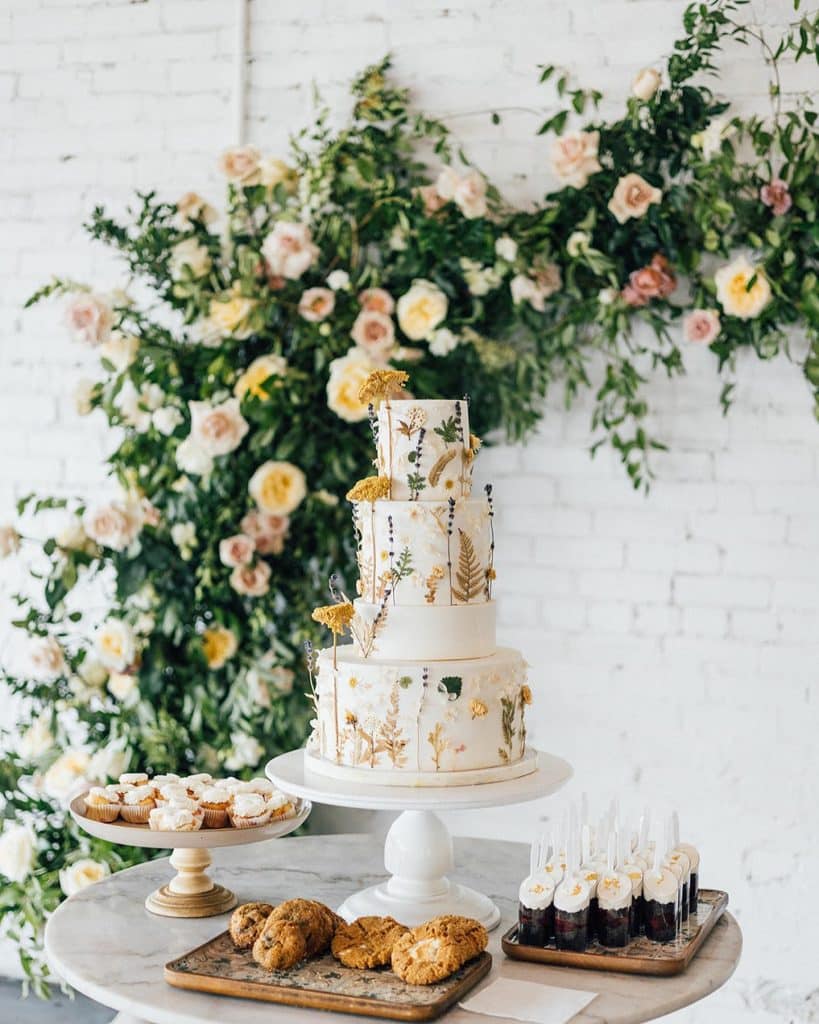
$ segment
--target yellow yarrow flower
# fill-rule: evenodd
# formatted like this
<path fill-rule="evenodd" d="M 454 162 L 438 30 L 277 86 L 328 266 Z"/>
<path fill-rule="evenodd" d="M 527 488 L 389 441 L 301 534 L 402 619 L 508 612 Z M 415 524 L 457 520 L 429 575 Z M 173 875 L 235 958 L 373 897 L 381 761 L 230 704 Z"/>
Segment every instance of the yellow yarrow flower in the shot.
<path fill-rule="evenodd" d="M 405 371 L 391 370 L 376 370 L 371 372 L 359 390 L 359 398 L 362 403 L 371 402 L 377 403 L 381 400 L 392 396 L 400 392 L 409 381 L 409 376 Z"/>
<path fill-rule="evenodd" d="M 340 635 L 350 624 L 354 615 L 354 608 L 352 602 L 347 601 L 327 606 L 321 606 L 314 609 L 312 613 L 312 619 L 328 627 L 335 636 Z"/>
<path fill-rule="evenodd" d="M 388 496 L 390 488 L 390 482 L 388 478 L 379 476 L 365 478 L 359 481 L 347 492 L 346 497 L 350 502 L 367 501 L 374 501 Z"/>

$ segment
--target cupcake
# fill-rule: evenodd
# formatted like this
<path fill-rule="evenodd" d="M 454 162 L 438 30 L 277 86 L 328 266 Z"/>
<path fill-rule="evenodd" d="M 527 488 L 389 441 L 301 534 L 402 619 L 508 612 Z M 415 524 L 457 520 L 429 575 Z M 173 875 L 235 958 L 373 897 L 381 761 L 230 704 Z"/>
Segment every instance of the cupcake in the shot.
<path fill-rule="evenodd" d="M 187 787 L 180 782 L 170 782 L 161 786 L 155 799 L 158 806 L 159 806 L 179 800 L 190 800 Z"/>
<path fill-rule="evenodd" d="M 689 914 L 690 861 L 686 854 L 680 850 L 672 850 L 665 860 L 664 865 L 669 867 L 676 875 L 680 884 L 680 918 L 681 922 L 687 921 Z"/>
<path fill-rule="evenodd" d="M 551 879 L 543 870 L 528 876 L 521 884 L 519 891 L 519 908 L 517 940 L 519 944 L 541 947 L 545 947 L 554 933 L 554 911 L 553 900 L 555 888 Z"/>
<path fill-rule="evenodd" d="M 612 948 L 625 947 L 629 940 L 630 909 L 632 901 L 632 883 L 630 877 L 624 872 L 610 870 L 602 873 L 597 886 L 597 934 L 601 945 Z"/>
<path fill-rule="evenodd" d="M 589 885 L 581 875 L 567 875 L 556 889 L 554 895 L 555 942 L 557 949 L 583 952 L 586 948 L 587 944 L 590 889 Z"/>
<path fill-rule="evenodd" d="M 180 778 L 176 773 L 159 774 L 153 777 L 150 782 L 154 789 L 154 796 L 158 803 L 162 787 L 173 784 L 178 784 Z"/>
<path fill-rule="evenodd" d="M 228 810 L 231 800 L 230 793 L 217 784 L 203 788 L 199 798 L 199 803 L 203 812 L 204 826 L 210 828 L 222 828 L 228 824 Z"/>
<path fill-rule="evenodd" d="M 291 798 L 275 789 L 273 793 L 267 800 L 266 804 L 271 813 L 271 820 L 283 820 L 293 815 L 295 810 L 293 802 Z"/>
<path fill-rule="evenodd" d="M 646 937 L 656 942 L 668 942 L 675 940 L 677 929 L 677 915 L 679 887 L 676 875 L 669 868 L 651 868 L 643 876 L 643 889 Z"/>
<path fill-rule="evenodd" d="M 644 913 L 643 882 L 644 869 L 641 862 L 632 859 L 623 866 L 623 871 L 630 879 L 632 890 L 632 900 L 630 909 L 629 930 L 632 937 L 639 936 L 643 928 Z"/>
<path fill-rule="evenodd" d="M 698 906 L 699 878 L 699 870 L 700 858 L 698 850 L 692 845 L 687 843 L 678 843 L 674 852 L 679 851 L 683 852 L 689 859 L 690 870 L 689 883 L 689 912 L 696 915 Z"/>
<path fill-rule="evenodd" d="M 197 773 L 179 779 L 179 785 L 186 787 L 189 798 L 196 799 L 199 797 L 203 789 L 211 785 L 213 781 L 212 776 L 207 773 Z"/>
<path fill-rule="evenodd" d="M 149 777 L 146 773 L 140 773 L 125 773 L 120 775 L 118 781 L 123 786 L 142 786 L 148 783 Z"/>
<path fill-rule="evenodd" d="M 121 801 L 118 790 L 114 787 L 92 787 L 84 797 L 85 816 L 93 820 L 106 823 L 111 823 L 119 817 L 121 805 Z"/>
<path fill-rule="evenodd" d="M 153 794 L 153 788 L 149 783 L 144 785 L 134 786 L 125 792 L 120 812 L 123 820 L 133 824 L 143 824 L 148 822 L 150 811 L 155 808 L 155 802 Z"/>
<path fill-rule="evenodd" d="M 194 831 L 200 829 L 202 825 L 202 817 L 201 812 L 197 815 L 196 810 L 186 807 L 170 804 L 165 804 L 150 811 L 148 822 L 151 830 L 162 831 Z"/>
<path fill-rule="evenodd" d="M 250 780 L 246 783 L 242 791 L 247 792 L 256 793 L 268 799 L 278 792 L 276 788 L 272 782 L 265 778 L 258 777 Z"/>
<path fill-rule="evenodd" d="M 232 798 L 229 813 L 231 822 L 235 828 L 246 828 L 259 826 L 269 823 L 271 813 L 263 796 L 257 793 L 246 793 L 242 792 L 235 794 Z"/>

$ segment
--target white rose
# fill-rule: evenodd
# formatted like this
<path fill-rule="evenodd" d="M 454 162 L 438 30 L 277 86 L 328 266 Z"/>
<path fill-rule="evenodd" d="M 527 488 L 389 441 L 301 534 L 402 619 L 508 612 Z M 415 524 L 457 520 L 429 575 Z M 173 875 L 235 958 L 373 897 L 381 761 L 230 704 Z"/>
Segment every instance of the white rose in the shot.
<path fill-rule="evenodd" d="M 133 702 L 132 700 L 138 693 L 138 678 L 136 674 L 120 672 L 112 672 L 108 678 L 107 688 L 114 698 L 124 704 L 129 704 Z"/>
<path fill-rule="evenodd" d="M 20 547 L 21 539 L 17 530 L 10 524 L 0 525 L 0 558 L 5 558 L 17 552 Z"/>
<path fill-rule="evenodd" d="M 124 749 L 120 741 L 112 741 L 95 752 L 90 759 L 88 770 L 89 777 L 95 780 L 102 781 L 109 779 L 116 779 L 128 769 L 131 759 L 131 753 L 128 749 Z"/>
<path fill-rule="evenodd" d="M 346 355 L 332 360 L 329 367 L 329 376 L 326 389 L 328 406 L 334 413 L 347 422 L 358 422 L 366 419 L 368 414 L 367 403 L 360 400 L 359 391 L 371 372 L 376 369 L 376 364 L 364 350 L 357 346 L 350 349 Z"/>
<path fill-rule="evenodd" d="M 717 270 L 714 276 L 717 298 L 726 314 L 742 319 L 752 319 L 757 317 L 769 303 L 772 295 L 771 287 L 762 267 L 751 264 L 746 257 L 742 256 Z"/>
<path fill-rule="evenodd" d="M 482 175 L 476 170 L 470 170 L 464 175 L 460 177 L 454 189 L 453 199 L 455 203 L 467 219 L 473 219 L 485 216 L 487 211 L 486 190 L 486 182 Z"/>
<path fill-rule="evenodd" d="M 433 186 L 435 192 L 439 198 L 448 201 L 453 199 L 459 180 L 458 172 L 454 168 L 447 166 L 441 170 Z"/>
<path fill-rule="evenodd" d="M 175 459 L 176 463 L 180 470 L 191 475 L 209 475 L 213 469 L 213 459 L 189 436 L 176 448 Z"/>
<path fill-rule="evenodd" d="M 100 357 L 110 363 L 119 374 L 132 365 L 136 358 L 139 347 L 139 340 L 136 336 L 114 333 L 104 342 L 99 347 Z"/>
<path fill-rule="evenodd" d="M 71 298 L 66 308 L 66 322 L 72 337 L 76 340 L 93 347 L 98 346 L 108 338 L 113 324 L 113 311 L 107 301 L 100 296 L 89 293 L 79 293 Z"/>
<path fill-rule="evenodd" d="M 552 169 L 562 184 L 579 189 L 585 186 L 589 177 L 602 169 L 598 159 L 599 132 L 571 131 L 554 140 L 551 151 Z"/>
<path fill-rule="evenodd" d="M 255 737 L 241 733 L 232 733 L 231 738 L 231 749 L 228 756 L 223 763 L 229 771 L 238 771 L 247 767 L 255 767 L 264 755 L 264 749 Z"/>
<path fill-rule="evenodd" d="M 568 239 L 566 246 L 567 252 L 570 257 L 576 258 L 589 248 L 591 240 L 589 232 L 578 230 L 571 233 Z"/>
<path fill-rule="evenodd" d="M 110 874 L 110 869 L 107 864 L 88 858 L 84 858 L 76 861 L 69 866 L 60 870 L 59 875 L 60 886 L 66 897 L 72 896 L 88 886 L 97 882 L 106 877 Z"/>
<path fill-rule="evenodd" d="M 50 719 L 44 714 L 40 714 L 20 737 L 18 750 L 21 756 L 27 760 L 35 760 L 45 754 L 53 747 L 54 739 L 50 726 Z"/>
<path fill-rule="evenodd" d="M 439 326 L 447 315 L 448 303 L 446 295 L 433 283 L 424 279 L 417 279 L 413 283 L 409 291 L 399 298 L 396 309 L 399 325 L 406 336 L 415 341 L 428 339 L 435 328 Z"/>
<path fill-rule="evenodd" d="M 111 671 L 122 672 L 134 663 L 136 655 L 136 639 L 130 626 L 124 620 L 111 618 L 107 620 L 97 629 L 94 640 L 95 651 L 102 664 Z"/>
<path fill-rule="evenodd" d="M 25 881 L 34 867 L 36 850 L 34 832 L 26 825 L 8 823 L 0 836 L 0 873 L 14 883 L 20 884 Z"/>
<path fill-rule="evenodd" d="M 188 238 L 178 243 L 172 248 L 168 263 L 170 275 L 173 280 L 179 280 L 186 276 L 186 270 L 195 278 L 201 278 L 209 273 L 212 263 L 208 248 L 195 238 Z"/>
<path fill-rule="evenodd" d="M 327 277 L 326 282 L 329 288 L 334 291 L 340 291 L 349 289 L 350 283 L 350 278 L 348 272 L 342 269 L 338 269 L 331 272 Z"/>
<path fill-rule="evenodd" d="M 656 93 L 661 83 L 661 75 L 655 68 L 648 67 L 641 70 L 635 77 L 632 83 L 632 93 L 635 97 L 644 102 L 650 100 Z"/>
<path fill-rule="evenodd" d="M 41 682 L 53 682 L 66 672 L 66 664 L 62 648 L 54 637 L 48 636 L 38 638 L 31 643 L 29 654 L 31 669 L 31 677 L 35 680 Z"/>
<path fill-rule="evenodd" d="M 85 416 L 90 414 L 93 410 L 93 406 L 92 402 L 96 392 L 96 383 L 89 378 L 81 378 L 76 383 L 72 394 L 75 411 L 80 416 Z"/>
<path fill-rule="evenodd" d="M 89 754 L 84 749 L 70 748 L 56 759 L 43 776 L 43 788 L 47 795 L 56 800 L 63 802 L 71 798 L 76 793 L 80 792 L 88 780 L 87 772 L 90 760 Z"/>
<path fill-rule="evenodd" d="M 159 433 L 165 436 L 170 436 L 180 424 L 184 421 L 184 417 L 179 409 L 173 406 L 163 406 L 152 413 L 152 423 Z"/>
<path fill-rule="evenodd" d="M 241 443 L 249 428 L 247 422 L 241 413 L 239 399 L 234 397 L 214 406 L 207 402 L 192 401 L 188 403 L 191 414 L 191 428 L 190 437 L 194 444 L 211 457 L 225 455 L 235 450 Z"/>
<path fill-rule="evenodd" d="M 495 252 L 498 257 L 510 263 L 514 262 L 517 256 L 518 248 L 517 244 L 509 235 L 504 235 L 497 239 L 495 243 Z"/>
<path fill-rule="evenodd" d="M 443 357 L 447 355 L 457 347 L 460 342 L 460 338 L 448 328 L 441 328 L 433 333 L 429 343 L 429 350 L 432 355 L 439 357 Z"/>
<path fill-rule="evenodd" d="M 265 239 L 262 245 L 262 253 L 272 274 L 292 280 L 299 279 L 315 261 L 319 253 L 318 248 L 313 244 L 310 228 L 305 224 L 296 222 L 278 221 L 272 231 Z"/>
<path fill-rule="evenodd" d="M 135 501 L 114 502 L 86 510 L 83 516 L 82 525 L 88 537 L 97 544 L 118 551 L 126 550 L 136 540 L 143 526 L 143 516 L 141 506 Z"/>

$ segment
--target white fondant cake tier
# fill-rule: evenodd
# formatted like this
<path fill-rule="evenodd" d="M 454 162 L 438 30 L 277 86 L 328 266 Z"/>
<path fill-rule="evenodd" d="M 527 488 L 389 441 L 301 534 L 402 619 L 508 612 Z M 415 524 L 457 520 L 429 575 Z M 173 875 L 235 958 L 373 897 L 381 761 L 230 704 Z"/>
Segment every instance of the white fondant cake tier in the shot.
<path fill-rule="evenodd" d="M 379 660 L 388 659 L 427 661 L 488 657 L 496 651 L 496 604 L 492 601 L 479 604 L 431 607 L 427 605 L 393 605 L 389 600 L 383 605 L 356 599 L 354 603 L 355 615 L 351 628 L 357 653 L 365 657 L 374 657 Z"/>
<path fill-rule="evenodd" d="M 473 457 L 469 429 L 468 403 L 464 400 L 442 400 L 392 400 L 381 404 L 378 414 L 378 431 L 376 464 L 379 475 L 390 479 L 390 499 L 428 501 L 464 497 L 470 495 Z"/>
<path fill-rule="evenodd" d="M 460 772 L 516 763 L 524 756 L 526 732 L 523 715 L 532 695 L 526 682 L 526 663 L 517 651 L 502 647 L 489 657 L 425 663 L 413 660 L 388 661 L 362 658 L 350 644 L 337 648 L 335 668 L 331 649 L 321 651 L 318 658 L 315 681 L 316 719 L 310 747 L 317 755 L 338 765 L 395 772 Z"/>
<path fill-rule="evenodd" d="M 354 504 L 354 522 L 357 534 L 358 592 L 362 599 L 373 604 L 445 606 L 488 602 L 490 598 L 494 571 L 494 542 L 489 502 L 485 499 L 464 499 L 449 502 L 363 501 Z"/>

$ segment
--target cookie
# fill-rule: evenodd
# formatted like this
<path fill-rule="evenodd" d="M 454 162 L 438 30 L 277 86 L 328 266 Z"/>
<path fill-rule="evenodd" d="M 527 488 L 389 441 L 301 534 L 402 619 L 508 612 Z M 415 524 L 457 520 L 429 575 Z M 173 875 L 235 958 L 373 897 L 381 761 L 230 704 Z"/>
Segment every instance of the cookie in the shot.
<path fill-rule="evenodd" d="M 326 951 L 341 920 L 328 908 L 319 902 L 302 899 L 294 899 L 285 902 L 274 908 L 267 918 L 253 945 L 253 956 L 255 961 L 268 970 L 284 970 L 293 966 L 301 960 Z"/>
<path fill-rule="evenodd" d="M 391 917 L 363 916 L 350 923 L 344 922 L 337 928 L 331 944 L 331 950 L 334 957 L 347 967 L 359 969 L 369 969 L 389 964 L 396 941 L 410 930 Z"/>
<path fill-rule="evenodd" d="M 415 928 L 402 936 L 395 943 L 391 958 L 392 970 L 403 980 L 414 985 L 427 985 L 441 981 L 459 969 L 462 965 L 485 949 L 488 942 L 488 934 L 485 928 L 475 920 L 454 915 L 443 915 Z"/>
<path fill-rule="evenodd" d="M 260 902 L 252 902 L 237 907 L 231 916 L 229 927 L 229 932 L 234 945 L 240 949 L 250 948 L 256 940 L 274 907 L 268 903 Z"/>

